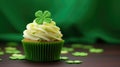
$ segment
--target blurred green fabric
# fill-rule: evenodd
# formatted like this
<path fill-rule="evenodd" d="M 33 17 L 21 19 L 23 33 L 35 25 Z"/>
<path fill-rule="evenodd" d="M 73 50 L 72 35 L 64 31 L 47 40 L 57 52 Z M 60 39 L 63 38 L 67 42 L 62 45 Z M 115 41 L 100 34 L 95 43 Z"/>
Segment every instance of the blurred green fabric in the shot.
<path fill-rule="evenodd" d="M 61 29 L 62 32 L 64 36 L 63 39 L 65 39 L 68 44 L 68 42 L 71 43 L 95 43 L 99 40 L 102 40 L 107 43 L 120 43 L 120 0 L 0 0 L 0 40 L 3 41 L 18 41 L 20 42 L 23 37 L 22 38 L 23 32 L 24 29 L 25 31 L 26 24 L 32 22 L 35 17 L 34 14 L 37 10 L 47 10 L 51 11 L 53 20 L 57 22 L 57 24 Z"/>

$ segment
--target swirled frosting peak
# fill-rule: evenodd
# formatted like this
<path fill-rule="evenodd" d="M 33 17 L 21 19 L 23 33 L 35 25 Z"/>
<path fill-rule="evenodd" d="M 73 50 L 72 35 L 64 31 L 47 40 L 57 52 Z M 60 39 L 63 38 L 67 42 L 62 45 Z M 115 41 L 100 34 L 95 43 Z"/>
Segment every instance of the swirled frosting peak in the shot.
<path fill-rule="evenodd" d="M 38 11 L 38 13 L 35 13 L 36 18 L 37 17 L 32 23 L 27 24 L 26 29 L 25 31 L 24 29 L 23 36 L 26 40 L 27 39 L 41 41 L 57 41 L 62 40 L 62 36 L 63 36 L 61 33 L 60 29 L 57 25 L 56 27 L 56 23 L 53 21 L 51 21 L 53 20 L 49 18 L 51 14 L 48 12 L 45 13 L 45 11 L 43 16 L 42 13 L 43 12 Z M 42 15 L 40 18 L 40 13 Z M 44 17 L 45 14 L 47 17 Z M 38 20 L 35 20 L 37 19 L 38 17 Z M 41 17 L 42 19 L 43 20 L 40 19 Z"/>

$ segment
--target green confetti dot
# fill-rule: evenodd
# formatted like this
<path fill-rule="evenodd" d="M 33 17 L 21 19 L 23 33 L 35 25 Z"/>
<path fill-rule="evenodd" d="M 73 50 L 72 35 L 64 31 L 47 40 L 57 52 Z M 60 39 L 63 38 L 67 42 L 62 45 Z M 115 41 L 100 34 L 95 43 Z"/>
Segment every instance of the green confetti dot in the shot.
<path fill-rule="evenodd" d="M 83 62 L 83 61 L 78 60 L 74 60 L 75 65 L 76 64 L 79 64 Z"/>
<path fill-rule="evenodd" d="M 7 50 L 6 53 L 11 54 L 17 53 L 21 53 L 21 51 L 17 50 L 11 51 Z"/>
<path fill-rule="evenodd" d="M 73 64 L 75 62 L 72 60 L 67 60 L 66 63 L 69 64 Z"/>
<path fill-rule="evenodd" d="M 62 50 L 64 51 L 68 51 L 68 48 L 67 47 L 63 47 Z"/>
<path fill-rule="evenodd" d="M 25 56 L 19 56 L 18 59 L 20 60 L 24 60 L 25 58 Z"/>
<path fill-rule="evenodd" d="M 5 51 L 6 53 L 11 54 L 14 52 L 12 51 Z"/>
<path fill-rule="evenodd" d="M 21 51 L 17 50 L 16 50 L 11 53 L 21 53 Z"/>
<path fill-rule="evenodd" d="M 21 51 L 19 49 L 18 51 L 16 47 L 5 47 L 5 52 L 9 54 L 16 53 L 21 53 Z"/>
<path fill-rule="evenodd" d="M 0 55 L 4 55 L 4 52 L 2 51 L 0 51 Z"/>
<path fill-rule="evenodd" d="M 62 60 L 68 60 L 68 57 L 64 56 L 59 58 Z"/>
<path fill-rule="evenodd" d="M 1 61 L 2 61 L 1 57 L 0 60 Z"/>
<path fill-rule="evenodd" d="M 66 50 L 70 51 L 74 51 L 74 49 L 73 48 L 69 48 Z"/>
<path fill-rule="evenodd" d="M 90 51 L 88 52 L 95 53 L 101 53 L 105 50 L 98 48 L 93 48 L 88 50 Z"/>
<path fill-rule="evenodd" d="M 16 50 L 16 48 L 14 47 L 5 47 L 5 50 L 11 51 L 12 50 Z"/>
<path fill-rule="evenodd" d="M 79 56 L 83 57 L 88 56 L 88 53 L 84 52 L 75 52 L 71 54 L 74 56 Z"/>
<path fill-rule="evenodd" d="M 16 60 L 18 58 L 16 57 L 10 56 L 9 58 L 13 60 Z"/>
<path fill-rule="evenodd" d="M 65 51 L 63 51 L 62 49 L 61 54 L 67 54 L 69 52 L 64 50 Z"/>
<path fill-rule="evenodd" d="M 11 54 L 13 55 L 9 57 L 10 59 L 17 60 L 21 60 L 25 59 L 25 55 L 19 54 Z"/>
<path fill-rule="evenodd" d="M 74 48 L 63 47 L 62 50 L 65 51 L 71 51 L 69 52 L 74 51 Z"/>

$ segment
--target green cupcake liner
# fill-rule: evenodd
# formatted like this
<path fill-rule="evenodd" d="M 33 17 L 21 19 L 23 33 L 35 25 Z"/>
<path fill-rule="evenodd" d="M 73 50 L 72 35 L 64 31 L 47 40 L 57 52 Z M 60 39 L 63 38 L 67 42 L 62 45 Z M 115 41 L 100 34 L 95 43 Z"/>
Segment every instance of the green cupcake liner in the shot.
<path fill-rule="evenodd" d="M 49 61 L 53 61 L 60 60 L 60 54 L 64 41 L 63 39 L 62 41 L 52 42 L 32 42 L 22 41 L 25 54 L 27 60 L 36 61 L 44 62 Z"/>

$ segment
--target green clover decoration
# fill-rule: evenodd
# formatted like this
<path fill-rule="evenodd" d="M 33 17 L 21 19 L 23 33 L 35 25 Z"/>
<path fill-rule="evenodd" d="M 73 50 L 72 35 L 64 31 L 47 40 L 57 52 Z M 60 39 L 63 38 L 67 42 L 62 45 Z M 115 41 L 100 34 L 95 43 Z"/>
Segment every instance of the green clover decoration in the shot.
<path fill-rule="evenodd" d="M 51 13 L 48 11 L 47 10 L 43 12 L 41 10 L 37 10 L 39 11 L 35 12 L 36 20 L 35 18 L 36 23 L 41 24 L 44 22 L 50 23 L 52 21 L 51 18 Z"/>

